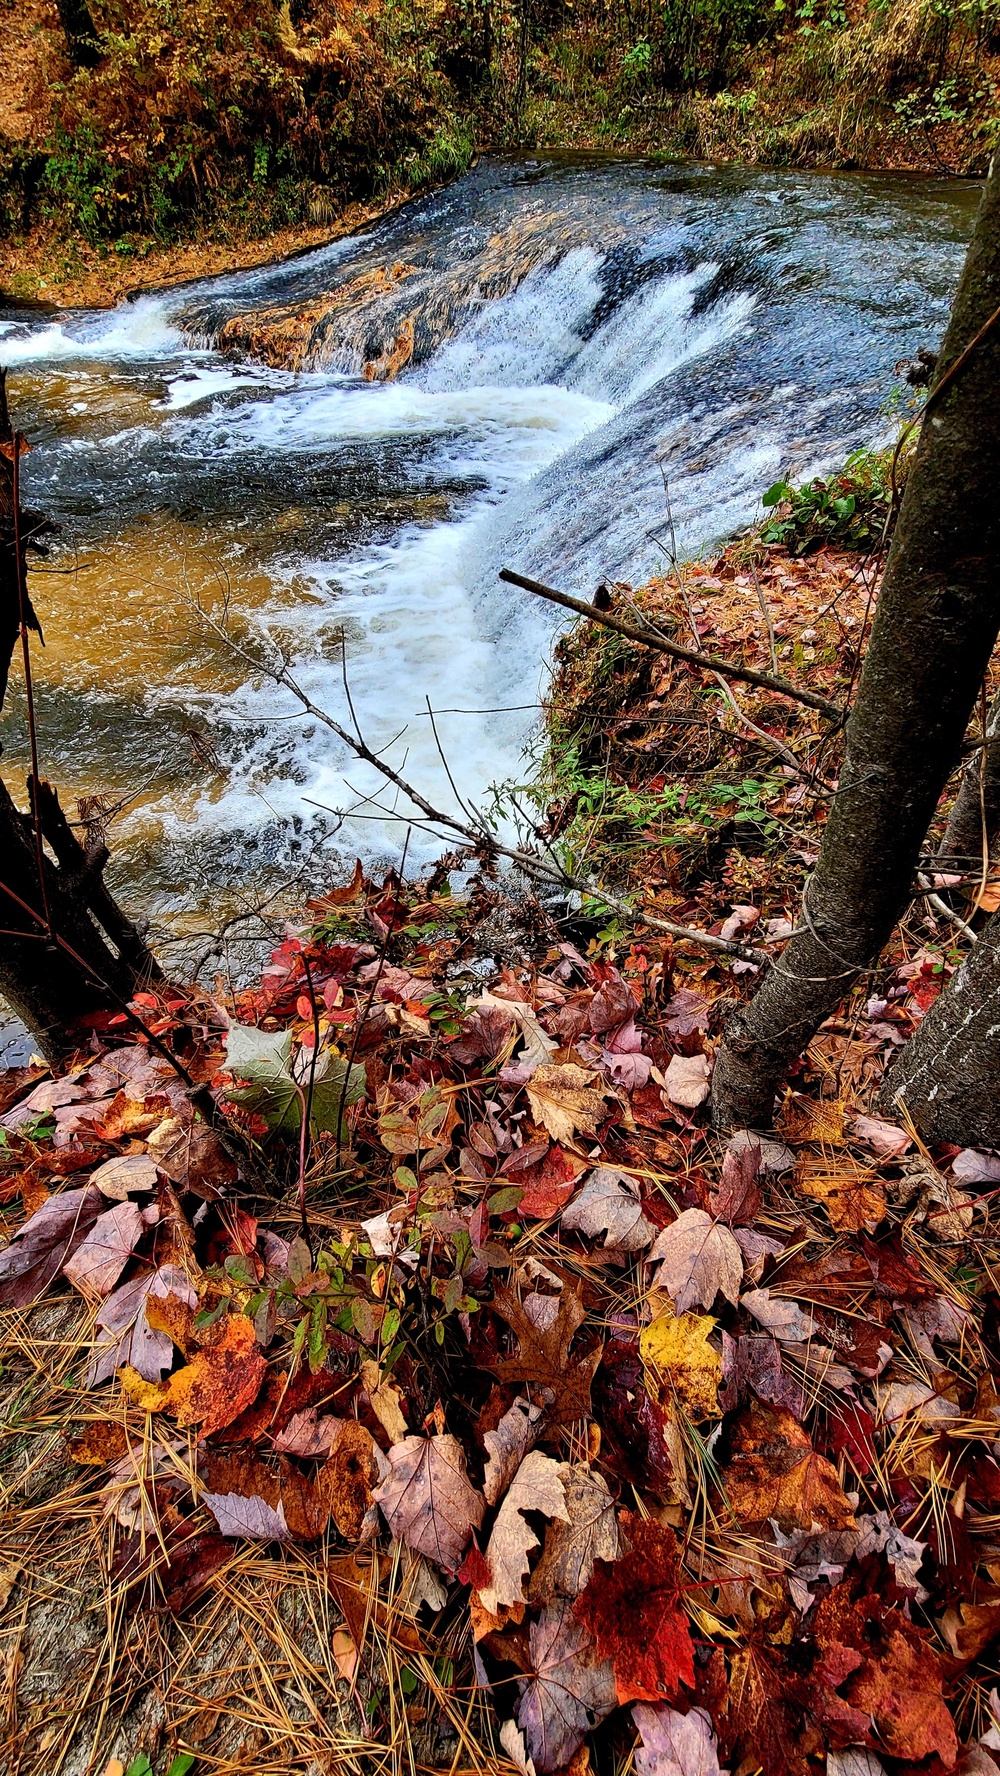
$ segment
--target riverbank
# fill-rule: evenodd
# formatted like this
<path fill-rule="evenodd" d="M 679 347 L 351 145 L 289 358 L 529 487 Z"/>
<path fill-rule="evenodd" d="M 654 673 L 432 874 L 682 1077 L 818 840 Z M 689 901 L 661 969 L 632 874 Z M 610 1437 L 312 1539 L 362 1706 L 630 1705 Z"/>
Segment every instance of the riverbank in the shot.
<path fill-rule="evenodd" d="M 587 908 L 544 907 L 487 872 L 459 899 L 442 871 L 419 883 L 369 879 L 359 864 L 352 879 L 312 899 L 250 989 L 159 987 L 103 1023 L 60 1079 L 35 1069 L 0 1082 L 0 1467 L 9 1503 L 0 1524 L 0 1590 L 14 1647 L 0 1752 L 23 1776 L 46 1776 L 56 1743 L 66 1776 L 180 1776 L 220 1767 L 269 1775 L 450 1770 L 482 1776 L 717 1768 L 810 1776 L 833 1741 L 890 1771 L 995 1769 L 996 1519 L 996 1160 L 974 1152 L 930 1151 L 870 1112 L 883 1070 L 955 965 L 950 941 L 915 907 L 879 966 L 809 1046 L 768 1141 L 717 1138 L 704 1121 L 712 1058 L 728 1011 L 753 986 L 755 962 Z M 591 622 L 563 639 L 550 710 L 548 844 L 671 915 L 685 908 L 708 934 L 778 955 L 819 837 L 836 748 L 813 709 L 627 642 Z M 869 461 L 820 488 L 776 493 L 766 522 L 711 557 L 608 601 L 678 640 L 841 700 L 848 695 L 877 588 L 886 521 L 885 476 Z M 197 1116 L 170 1056 L 211 1093 L 213 1116 Z"/>
<path fill-rule="evenodd" d="M 803 3 L 793 14 L 755 0 L 726 28 L 696 10 L 686 36 L 649 21 L 644 35 L 582 7 L 558 21 L 520 23 L 512 12 L 490 26 L 474 5 L 459 17 L 433 0 L 391 10 L 375 0 L 349 13 L 332 0 L 281 9 L 275 21 L 237 6 L 220 37 L 189 0 L 167 26 L 144 7 L 94 0 L 94 28 L 106 51 L 74 69 L 52 0 L 2 1 L 0 46 L 12 75 L 0 100 L 0 300 L 103 307 L 132 289 L 261 263 L 345 232 L 399 200 L 455 175 L 480 151 L 590 151 L 775 166 L 981 175 L 998 134 L 1000 60 L 985 7 Z"/>

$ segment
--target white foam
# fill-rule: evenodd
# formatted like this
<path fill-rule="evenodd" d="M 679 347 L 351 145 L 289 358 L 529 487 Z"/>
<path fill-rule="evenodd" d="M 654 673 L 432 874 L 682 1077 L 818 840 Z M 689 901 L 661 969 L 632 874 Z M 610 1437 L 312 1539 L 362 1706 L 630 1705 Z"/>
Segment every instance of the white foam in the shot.
<path fill-rule="evenodd" d="M 150 409 L 154 424 L 85 444 L 88 450 L 165 436 L 176 451 L 210 468 L 222 459 L 309 458 L 353 442 L 403 446 L 414 486 L 450 489 L 449 516 L 428 525 L 408 524 L 337 557 L 284 561 L 274 568 L 275 604 L 264 620 L 291 655 L 293 673 L 307 695 L 349 729 L 352 719 L 341 681 L 340 635 L 345 634 L 353 699 L 367 742 L 442 809 L 462 814 L 457 795 L 481 806 L 492 784 L 518 773 L 520 748 L 534 721 L 530 707 L 503 714 L 441 714 L 437 725 L 446 769 L 425 708 L 483 711 L 535 703 L 555 623 L 550 608 L 497 583 L 501 565 L 521 566 L 568 588 L 591 589 L 601 575 L 657 564 L 655 545 L 644 534 L 663 507 L 657 453 L 664 429 L 641 405 L 685 363 L 706 356 L 749 326 L 753 298 L 737 294 L 694 312 L 715 265 L 655 274 L 596 327 L 592 323 L 603 296 L 602 255 L 586 247 L 527 277 L 512 295 L 488 303 L 427 362 L 386 385 L 322 372 L 301 375 L 236 364 L 186 347 L 172 320 L 178 299 L 150 298 L 100 317 L 82 317 L 3 333 L 3 361 L 143 358 L 167 371 L 167 394 Z M 290 694 L 252 677 L 232 696 L 157 684 L 148 693 L 150 709 L 177 702 L 207 715 L 230 773 L 198 803 L 199 830 L 238 837 L 259 831 L 264 820 L 310 820 L 316 807 L 351 809 L 344 845 L 369 858 L 399 849 L 400 828 L 384 805 L 394 793 L 319 720 L 303 720 Z M 745 518 L 779 460 L 780 422 L 762 427 L 751 447 L 707 448 L 711 466 L 688 475 L 684 490 L 693 515 L 676 514 L 682 544 Z M 168 835 L 181 847 L 191 839 L 190 809 L 168 799 L 157 808 Z M 438 840 L 415 834 L 409 855 L 414 862 L 440 852 Z M 673 423 L 697 437 L 698 415 L 682 414 Z M 239 287 L 267 286 L 265 272 Z M 415 812 L 400 795 L 396 813 Z"/>
<path fill-rule="evenodd" d="M 11 332 L 4 334 L 3 357 L 6 366 L 53 363 L 72 358 L 114 359 L 119 358 L 157 359 L 185 348 L 182 336 L 170 320 L 170 305 L 165 298 L 147 297 L 97 316 L 90 314 L 34 326 L 14 322 Z"/>

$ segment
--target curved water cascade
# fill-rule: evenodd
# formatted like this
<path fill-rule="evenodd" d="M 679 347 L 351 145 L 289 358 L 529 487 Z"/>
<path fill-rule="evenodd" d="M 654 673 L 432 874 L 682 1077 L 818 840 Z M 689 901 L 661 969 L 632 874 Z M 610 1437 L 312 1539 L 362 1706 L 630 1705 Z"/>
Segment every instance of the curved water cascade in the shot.
<path fill-rule="evenodd" d="M 282 265 L 138 301 L 111 313 L 40 320 L 0 315 L 0 362 L 10 366 L 19 426 L 36 442 L 24 471 L 27 495 L 63 526 L 58 547 L 32 586 L 48 642 L 38 661 L 38 710 L 45 771 L 70 792 L 126 801 L 113 844 L 131 895 L 160 927 L 197 926 L 199 913 L 308 862 L 314 886 L 342 854 L 388 855 L 400 844 L 377 777 L 353 762 L 333 735 L 211 640 L 198 609 L 250 616 L 285 648 L 308 695 L 348 725 L 341 649 L 363 733 L 442 807 L 455 804 L 425 708 L 429 698 L 457 788 L 473 798 L 522 770 L 557 617 L 496 581 L 503 564 L 588 596 L 603 577 L 638 583 L 664 563 L 666 477 L 679 548 L 689 553 L 747 521 L 779 470 L 802 476 L 885 434 L 893 362 L 940 335 L 978 195 L 957 181 L 538 159 L 484 163 L 450 188 L 406 207 L 362 235 Z M 2 726 L 8 765 L 24 761 L 24 710 L 15 692 Z M 417 834 L 410 855 L 438 849 Z"/>

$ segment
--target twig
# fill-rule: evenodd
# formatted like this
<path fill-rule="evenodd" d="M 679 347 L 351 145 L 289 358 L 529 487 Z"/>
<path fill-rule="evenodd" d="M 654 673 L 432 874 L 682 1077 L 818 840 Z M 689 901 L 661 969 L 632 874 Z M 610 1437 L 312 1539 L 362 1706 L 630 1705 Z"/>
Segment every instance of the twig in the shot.
<path fill-rule="evenodd" d="M 956 910 L 949 906 L 945 900 L 934 890 L 928 877 L 922 874 L 917 876 L 920 889 L 930 904 L 938 914 L 964 933 L 974 944 L 979 936 L 972 926 L 967 923 Z"/>
<path fill-rule="evenodd" d="M 335 1135 L 336 1147 L 336 1168 L 338 1172 L 341 1168 L 343 1118 L 352 1069 L 365 1025 L 373 1004 L 376 991 L 384 969 L 392 930 L 392 912 L 389 919 L 369 992 L 362 1011 L 356 1021 L 338 1104 Z M 401 887 L 411 829 L 408 827 L 403 847 L 399 875 Z M 399 897 L 397 893 L 395 906 L 398 910 Z"/>
<path fill-rule="evenodd" d="M 316 1072 L 320 1043 L 319 1010 L 310 965 L 303 945 L 301 953 L 307 984 L 312 1017 L 313 1039 L 306 1090 L 302 1104 L 302 1124 L 300 1134 L 298 1194 L 302 1236 L 309 1244 L 309 1231 L 306 1207 L 306 1169 L 310 1153 L 310 1131 Z"/>
<path fill-rule="evenodd" d="M 778 675 L 779 671 L 776 640 L 772 616 L 761 585 L 755 562 L 751 560 L 750 567 L 761 611 L 767 627 L 769 642 L 769 649 L 773 672 Z"/>
<path fill-rule="evenodd" d="M 13 521 L 13 534 L 19 617 L 19 631 L 24 675 L 31 768 L 30 793 L 33 821 L 36 863 L 42 907 L 47 932 L 51 937 L 52 925 L 42 837 L 42 820 L 39 793 L 40 781 L 33 686 L 28 629 L 28 600 L 20 522 L 20 458 L 22 442 L 21 434 L 14 428 L 11 437 Z"/>
<path fill-rule="evenodd" d="M 833 721 L 840 722 L 846 713 L 841 706 L 821 695 L 795 685 L 783 677 L 763 672 L 731 662 L 721 657 L 685 648 L 649 630 L 629 623 L 608 612 L 600 611 L 590 604 L 508 569 L 501 569 L 499 578 L 605 626 L 638 644 L 672 656 L 704 669 L 752 684 L 815 709 Z"/>
<path fill-rule="evenodd" d="M 276 665 L 236 643 L 219 624 L 202 610 L 202 618 L 233 654 L 290 691 L 305 712 L 336 734 L 348 748 L 406 796 L 431 825 L 458 835 L 475 852 L 504 856 L 530 877 L 563 891 L 569 890 L 594 898 L 631 923 L 638 921 L 675 938 L 761 965 L 769 959 L 762 950 L 659 917 L 642 908 L 635 908 L 593 880 L 575 876 L 558 865 L 523 849 L 503 843 L 483 824 L 464 822 L 440 810 L 364 742 L 356 738 L 308 696 L 292 676 L 282 655 Z M 380 810 L 412 826 L 424 823 L 384 809 Z M 374 806 L 380 806 L 373 797 L 365 797 Z"/>

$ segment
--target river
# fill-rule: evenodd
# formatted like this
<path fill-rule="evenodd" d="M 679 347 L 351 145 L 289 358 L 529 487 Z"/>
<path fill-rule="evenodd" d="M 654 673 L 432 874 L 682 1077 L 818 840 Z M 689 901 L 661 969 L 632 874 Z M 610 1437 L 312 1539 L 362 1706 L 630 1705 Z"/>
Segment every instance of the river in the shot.
<path fill-rule="evenodd" d="M 0 363 L 8 365 L 15 420 L 34 445 L 23 471 L 25 497 L 62 526 L 56 547 L 31 584 L 47 640 L 35 656 L 42 769 L 72 798 L 97 793 L 126 804 L 112 828 L 116 875 L 158 934 L 199 929 L 209 908 L 236 907 L 303 868 L 317 888 L 347 858 L 398 854 L 401 827 L 364 797 L 383 793 L 330 732 L 211 638 L 198 607 L 260 626 L 285 649 L 309 696 L 349 726 L 341 657 L 364 735 L 440 805 L 455 805 L 426 711 L 429 698 L 456 787 L 471 799 L 524 771 L 558 614 L 497 582 L 506 565 L 588 597 L 602 578 L 638 583 L 664 565 L 667 484 L 679 549 L 690 554 L 752 518 L 761 492 L 781 472 L 802 477 L 889 433 L 894 362 L 940 337 L 979 194 L 962 181 L 541 157 L 485 161 L 450 187 L 410 204 L 364 233 L 288 263 L 136 300 L 113 311 L 38 317 L 0 311 Z M 260 315 L 273 334 L 304 308 L 321 317 L 269 366 L 250 359 Z M 26 757 L 25 708 L 17 671 L 1 728 L 7 768 L 20 777 Z M 412 356 L 395 381 L 365 380 L 364 365 L 390 346 L 402 319 Z M 426 858 L 438 848 L 418 832 L 409 855 Z"/>

